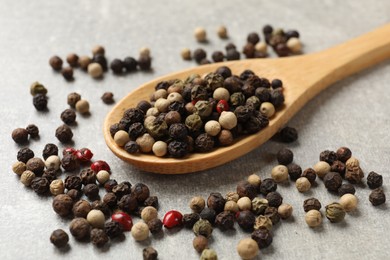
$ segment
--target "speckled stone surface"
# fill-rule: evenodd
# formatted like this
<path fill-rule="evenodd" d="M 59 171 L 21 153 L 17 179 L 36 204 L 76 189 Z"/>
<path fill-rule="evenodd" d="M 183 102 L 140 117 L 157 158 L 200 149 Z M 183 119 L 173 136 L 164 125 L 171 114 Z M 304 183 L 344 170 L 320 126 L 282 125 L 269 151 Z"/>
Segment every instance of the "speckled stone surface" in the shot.
<path fill-rule="evenodd" d="M 196 65 L 181 59 L 180 51 L 184 46 L 192 49 L 203 47 L 210 53 L 214 50 L 222 50 L 229 41 L 242 48 L 248 32 L 259 31 L 267 23 L 287 29 L 299 29 L 306 53 L 318 51 L 358 36 L 390 21 L 390 1 L 373 1 L 302 1 L 232 1 L 181 1 L 177 0 L 155 1 L 51 1 L 3 0 L 0 6 L 0 39 L 1 113 L 2 125 L 0 129 L 1 151 L 0 164 L 2 168 L 0 215 L 0 259 L 84 259 L 99 258 L 122 259 L 142 259 L 142 249 L 151 244 L 159 253 L 159 259 L 198 259 L 199 255 L 192 247 L 193 232 L 186 230 L 169 230 L 142 243 L 135 242 L 128 232 L 124 240 L 112 242 L 109 248 L 98 249 L 89 243 L 79 243 L 71 236 L 68 249 L 59 250 L 50 244 L 49 237 L 53 229 L 62 228 L 68 232 L 69 220 L 57 216 L 52 209 L 50 196 L 41 197 L 21 184 L 10 168 L 20 147 L 11 140 L 12 129 L 34 123 L 40 128 L 40 138 L 29 142 L 28 146 L 40 157 L 45 143 L 52 142 L 60 145 L 54 135 L 55 129 L 61 124 L 60 113 L 67 108 L 66 95 L 75 90 L 91 103 L 91 116 L 77 116 L 77 125 L 72 127 L 75 147 L 89 147 L 95 154 L 94 158 L 106 160 L 112 167 L 112 177 L 120 181 L 127 180 L 132 183 L 143 182 L 149 185 L 152 194 L 160 198 L 159 217 L 172 208 L 189 214 L 188 202 L 193 195 L 207 196 L 211 192 L 218 191 L 224 194 L 235 189 L 236 183 L 255 172 L 265 179 L 276 164 L 275 153 L 284 146 L 293 150 L 296 162 L 305 169 L 317 163 L 320 152 L 326 149 L 336 150 L 339 146 L 348 146 L 359 159 L 366 176 L 371 170 L 383 174 L 385 191 L 389 197 L 390 129 L 390 62 L 386 62 L 335 84 L 308 103 L 288 124 L 299 131 L 298 142 L 286 145 L 272 141 L 236 160 L 218 168 L 188 175 L 174 176 L 162 176 L 140 171 L 116 158 L 105 145 L 102 133 L 102 126 L 105 115 L 113 106 L 103 104 L 99 97 L 106 91 L 112 91 L 117 101 L 140 84 L 159 76 Z M 339 198 L 328 193 L 320 180 L 318 185 L 306 194 L 297 193 L 293 183 L 279 186 L 278 190 L 294 208 L 293 217 L 277 225 L 273 230 L 274 240 L 270 247 L 261 251 L 259 259 L 387 259 L 390 248 L 390 223 L 388 203 L 374 208 L 368 200 L 370 189 L 357 186 L 358 210 L 346 216 L 345 221 L 334 225 L 325 219 L 323 225 L 316 229 L 309 229 L 304 222 L 303 200 L 311 196 L 317 197 L 325 205 Z M 48 66 L 49 57 L 55 54 L 65 57 L 68 53 L 89 54 L 92 47 L 97 44 L 105 45 L 108 59 L 138 56 L 138 50 L 144 46 L 150 47 L 153 58 L 153 71 L 133 73 L 125 76 L 115 76 L 108 72 L 102 80 L 94 80 L 78 69 L 75 73 L 75 81 L 68 83 Z M 235 249 L 239 240 L 250 235 L 245 233 L 236 225 L 235 230 L 226 232 L 214 230 L 210 245 L 218 253 L 219 259 L 240 259 Z M 49 111 L 42 113 L 33 108 L 29 87 L 34 80 L 43 83 L 49 91 Z M 196 26 L 205 26 L 209 36 L 209 44 L 198 44 L 191 33 Z M 230 40 L 220 40 L 214 31 L 221 23 L 229 29 Z"/>

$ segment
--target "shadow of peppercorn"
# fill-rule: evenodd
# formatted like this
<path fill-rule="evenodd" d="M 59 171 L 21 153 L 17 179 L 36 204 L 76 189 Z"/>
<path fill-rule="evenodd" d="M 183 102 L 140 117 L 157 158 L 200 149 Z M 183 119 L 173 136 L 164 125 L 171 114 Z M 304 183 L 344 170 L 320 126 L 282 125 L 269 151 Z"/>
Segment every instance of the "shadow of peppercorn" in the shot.
<path fill-rule="evenodd" d="M 183 228 L 179 226 L 180 227 L 175 227 L 168 229 L 164 229 L 164 233 L 168 236 L 170 236 L 174 235 L 182 230 Z"/>
<path fill-rule="evenodd" d="M 147 247 L 151 245 L 152 244 L 151 239 L 151 237 L 149 237 L 145 240 L 141 241 L 137 241 L 137 243 L 143 247 Z"/>
<path fill-rule="evenodd" d="M 237 234 L 237 230 L 234 228 L 226 230 L 223 231 L 221 230 L 219 231 L 225 236 L 235 236 Z"/>
<path fill-rule="evenodd" d="M 112 242 L 111 244 L 123 243 L 126 239 L 126 236 L 124 234 L 120 234 L 120 235 L 114 238 L 111 238 L 111 242 Z"/>
<path fill-rule="evenodd" d="M 81 114 L 81 117 L 86 118 L 86 119 L 91 117 L 91 113 L 90 112 L 86 112 L 86 113 Z"/>
<path fill-rule="evenodd" d="M 275 249 L 273 245 L 273 244 L 269 245 L 268 247 L 261 249 L 261 254 L 264 255 L 273 255 L 275 251 Z"/>
<path fill-rule="evenodd" d="M 59 247 L 53 247 L 54 249 L 55 250 L 59 252 L 61 254 L 67 254 L 69 251 L 70 253 L 71 247 L 68 243 L 66 246 L 58 248 Z"/>
<path fill-rule="evenodd" d="M 144 74 L 154 74 L 155 72 L 153 68 L 151 68 L 147 70 L 140 70 L 138 71 Z"/>
<path fill-rule="evenodd" d="M 356 217 L 356 218 L 361 216 L 361 212 L 359 208 L 356 208 L 356 209 L 348 213 L 347 214 L 352 217 Z"/>
<path fill-rule="evenodd" d="M 109 242 L 107 243 L 102 247 L 98 247 L 94 246 L 94 250 L 98 252 L 96 253 L 104 253 L 109 252 L 111 245 L 111 243 Z"/>
<path fill-rule="evenodd" d="M 160 232 L 153 234 L 152 233 L 152 238 L 155 240 L 160 240 L 164 238 L 164 234 L 166 234 L 161 230 Z"/>

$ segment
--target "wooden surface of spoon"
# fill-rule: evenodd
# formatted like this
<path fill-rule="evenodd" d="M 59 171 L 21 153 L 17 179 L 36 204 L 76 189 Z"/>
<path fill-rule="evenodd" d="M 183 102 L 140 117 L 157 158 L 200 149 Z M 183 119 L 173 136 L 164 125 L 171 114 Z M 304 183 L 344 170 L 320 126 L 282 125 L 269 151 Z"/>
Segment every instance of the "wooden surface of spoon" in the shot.
<path fill-rule="evenodd" d="M 164 174 L 181 174 L 199 171 L 215 167 L 231 161 L 251 151 L 271 138 L 297 112 L 311 99 L 331 84 L 346 77 L 390 58 L 390 23 L 373 31 L 334 47 L 323 51 L 311 54 L 291 57 L 272 59 L 251 59 L 210 64 L 192 68 L 170 74 L 156 79 L 142 85 L 118 102 L 105 119 L 103 131 L 106 143 L 113 153 L 123 160 L 145 171 Z M 269 126 L 255 134 L 240 137 L 231 145 L 227 147 L 219 147 L 208 153 L 192 153 L 186 157 L 181 159 L 158 157 L 151 154 L 130 154 L 116 144 L 110 134 L 110 126 L 120 120 L 125 110 L 136 106 L 140 100 L 149 100 L 150 94 L 154 92 L 154 87 L 158 82 L 177 78 L 183 79 L 192 74 L 198 74 L 203 75 L 210 72 L 214 72 L 217 68 L 224 65 L 228 66 L 236 76 L 248 68 L 258 75 L 270 79 L 278 78 L 283 81 L 285 100 L 284 107 L 280 109 L 270 120 Z"/>

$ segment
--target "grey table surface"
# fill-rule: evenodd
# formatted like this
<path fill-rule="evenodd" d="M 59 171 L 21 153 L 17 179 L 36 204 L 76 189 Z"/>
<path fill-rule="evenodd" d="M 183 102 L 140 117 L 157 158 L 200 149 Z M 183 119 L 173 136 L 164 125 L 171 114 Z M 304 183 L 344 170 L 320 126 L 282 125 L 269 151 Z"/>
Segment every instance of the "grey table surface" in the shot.
<path fill-rule="evenodd" d="M 211 192 L 217 191 L 224 194 L 235 189 L 236 183 L 254 172 L 264 178 L 270 176 L 270 170 L 277 164 L 274 154 L 285 145 L 295 152 L 295 162 L 306 168 L 315 164 L 321 151 L 346 146 L 350 147 L 366 173 L 373 171 L 383 174 L 385 190 L 388 194 L 390 151 L 390 87 L 390 63 L 386 62 L 335 84 L 308 103 L 288 124 L 299 131 L 299 141 L 287 145 L 271 141 L 240 158 L 215 169 L 182 176 L 163 176 L 140 171 L 116 158 L 105 145 L 102 133 L 102 126 L 105 115 L 113 107 L 101 103 L 100 96 L 106 91 L 112 91 L 117 101 L 139 85 L 156 77 L 196 65 L 180 58 L 179 51 L 184 47 L 194 48 L 203 47 L 208 51 L 223 49 L 227 41 L 242 47 L 249 32 L 258 31 L 267 23 L 287 29 L 298 29 L 301 33 L 305 53 L 315 52 L 345 41 L 390 22 L 390 2 L 385 0 L 375 1 L 302 1 L 235 1 L 231 0 L 221 1 L 83 1 L 3 0 L 0 5 L 0 44 L 1 110 L 2 125 L 0 129 L 1 151 L 0 164 L 2 168 L 0 215 L 0 259 L 77 259 L 100 258 L 142 259 L 142 248 L 150 244 L 158 250 L 160 259 L 196 259 L 200 257 L 192 247 L 193 233 L 188 230 L 167 230 L 161 235 L 141 243 L 135 242 L 128 232 L 124 241 L 113 241 L 108 249 L 101 250 L 88 243 L 80 243 L 71 237 L 68 250 L 58 250 L 48 242 L 51 231 L 60 227 L 68 231 L 69 220 L 61 218 L 54 213 L 51 206 L 52 197 L 39 197 L 30 189 L 23 186 L 10 168 L 16 160 L 16 154 L 20 147 L 11 140 L 11 133 L 14 128 L 34 123 L 40 127 L 40 138 L 27 144 L 39 157 L 45 144 L 51 142 L 63 147 L 54 136 L 55 128 L 61 124 L 60 114 L 67 106 L 66 95 L 74 90 L 91 102 L 91 115 L 87 117 L 77 116 L 77 126 L 73 127 L 75 148 L 88 147 L 96 154 L 94 158 L 106 160 L 112 167 L 112 177 L 120 181 L 127 180 L 132 183 L 143 182 L 149 185 L 152 194 L 160 198 L 159 217 L 172 208 L 189 214 L 188 202 L 193 195 L 207 196 Z M 292 183 L 278 187 L 286 202 L 294 206 L 293 218 L 275 226 L 273 245 L 261 251 L 259 259 L 388 259 L 390 248 L 390 221 L 388 204 L 373 208 L 368 200 L 369 188 L 357 188 L 359 206 L 357 211 L 348 215 L 341 224 L 331 224 L 327 219 L 319 229 L 309 229 L 304 222 L 303 200 L 311 196 L 317 197 L 324 205 L 337 200 L 337 196 L 328 193 L 320 182 L 307 194 L 298 193 Z M 49 56 L 57 54 L 64 58 L 68 53 L 89 54 L 92 47 L 97 44 L 105 45 L 108 59 L 138 55 L 138 50 L 144 46 L 150 47 L 153 58 L 153 71 L 149 73 L 140 72 L 118 77 L 108 73 L 98 82 L 79 70 L 75 71 L 75 82 L 68 83 L 48 66 Z M 229 232 L 214 231 L 210 245 L 218 253 L 219 259 L 240 259 L 235 249 L 239 240 L 250 235 L 237 228 Z M 33 107 L 29 87 L 33 81 L 43 82 L 49 92 L 49 112 L 37 112 Z M 201 45 L 194 40 L 192 33 L 196 26 L 206 27 L 210 43 Z M 222 24 L 229 28 L 230 40 L 219 40 L 214 31 Z"/>

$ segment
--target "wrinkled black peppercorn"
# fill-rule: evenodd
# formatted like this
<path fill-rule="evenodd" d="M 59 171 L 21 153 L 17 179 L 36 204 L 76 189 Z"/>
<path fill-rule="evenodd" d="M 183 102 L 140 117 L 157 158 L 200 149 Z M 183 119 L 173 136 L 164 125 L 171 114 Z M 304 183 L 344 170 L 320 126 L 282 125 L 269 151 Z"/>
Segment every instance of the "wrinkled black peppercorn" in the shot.
<path fill-rule="evenodd" d="M 194 52 L 193 56 L 196 62 L 199 63 L 204 59 L 205 59 L 207 55 L 205 51 L 204 50 L 199 48 L 200 49 L 196 49 Z"/>
<path fill-rule="evenodd" d="M 66 171 L 73 171 L 79 169 L 80 165 L 80 163 L 76 155 L 72 154 L 65 154 L 61 160 L 61 165 L 64 169 Z"/>
<path fill-rule="evenodd" d="M 58 71 L 61 70 L 63 63 L 62 59 L 60 57 L 56 56 L 52 56 L 49 60 L 49 64 L 53 69 L 54 70 Z"/>
<path fill-rule="evenodd" d="M 138 202 L 143 203 L 150 195 L 150 191 L 147 185 L 146 185 L 142 183 L 136 183 L 132 188 L 132 194 L 134 194 L 135 195 Z"/>
<path fill-rule="evenodd" d="M 336 152 L 337 159 L 345 163 L 352 155 L 352 153 L 350 149 L 346 147 L 340 147 Z"/>
<path fill-rule="evenodd" d="M 224 231 L 225 230 L 232 229 L 234 226 L 235 217 L 234 216 L 231 212 L 227 211 L 223 211 L 217 215 L 215 221 L 215 225 L 219 228 Z"/>
<path fill-rule="evenodd" d="M 79 175 L 81 179 L 83 184 L 85 185 L 91 183 L 96 183 L 96 174 L 93 170 L 89 168 L 86 168 L 82 170 Z"/>
<path fill-rule="evenodd" d="M 258 246 L 260 249 L 268 247 L 272 243 L 273 239 L 271 232 L 266 228 L 264 227 L 260 227 L 260 228 L 252 232 L 251 238 L 257 242 Z"/>
<path fill-rule="evenodd" d="M 134 141 L 130 141 L 126 143 L 124 147 L 125 151 L 131 154 L 138 153 L 140 149 L 139 145 Z"/>
<path fill-rule="evenodd" d="M 277 185 L 275 181 L 271 178 L 267 178 L 263 180 L 260 185 L 260 193 L 266 196 L 268 193 L 273 192 L 277 190 Z"/>
<path fill-rule="evenodd" d="M 188 133 L 187 129 L 185 125 L 186 124 L 178 123 L 174 123 L 176 124 L 172 124 L 169 128 L 169 136 L 174 139 L 177 140 L 186 140 Z"/>
<path fill-rule="evenodd" d="M 302 177 L 306 177 L 312 185 L 314 184 L 317 177 L 316 171 L 315 170 L 311 168 L 308 168 L 304 170 L 301 176 Z"/>
<path fill-rule="evenodd" d="M 53 231 L 50 237 L 50 242 L 54 245 L 59 248 L 62 247 L 66 246 L 68 244 L 69 238 L 68 234 L 63 230 L 62 229 L 58 229 Z"/>
<path fill-rule="evenodd" d="M 214 223 L 215 222 L 216 214 L 215 210 L 214 210 L 210 208 L 205 208 L 200 212 L 199 216 L 200 214 L 201 219 L 203 219 L 207 220 L 211 223 Z"/>
<path fill-rule="evenodd" d="M 111 190 L 114 193 L 118 200 L 122 198 L 125 195 L 127 195 L 131 193 L 131 188 L 132 186 L 130 182 L 124 181 L 114 186 Z"/>
<path fill-rule="evenodd" d="M 55 134 L 55 135 L 60 142 L 63 143 L 68 143 L 72 140 L 73 134 L 72 130 L 68 126 L 64 124 L 56 129 Z"/>
<path fill-rule="evenodd" d="M 225 66 L 223 66 L 219 67 L 216 71 L 216 73 L 220 74 L 224 79 L 225 79 L 231 76 L 232 74 L 232 73 L 229 67 Z"/>
<path fill-rule="evenodd" d="M 49 156 L 53 155 L 57 155 L 58 157 L 58 148 L 55 144 L 49 143 L 47 144 L 46 144 L 43 150 L 42 155 L 42 156 L 45 161 Z"/>
<path fill-rule="evenodd" d="M 256 197 L 257 193 L 257 187 L 256 187 L 248 182 L 249 181 L 240 181 L 237 186 L 236 191 L 240 198 L 241 197 L 247 197 L 251 199 L 251 200 Z"/>
<path fill-rule="evenodd" d="M 383 179 L 382 175 L 381 175 L 373 171 L 369 173 L 367 177 L 367 185 L 368 185 L 370 189 L 375 189 L 381 187 L 383 183 Z"/>
<path fill-rule="evenodd" d="M 86 196 L 91 200 L 94 200 L 99 197 L 99 187 L 95 184 L 88 184 L 84 186 L 83 191 Z"/>
<path fill-rule="evenodd" d="M 245 211 L 238 212 L 236 215 L 236 220 L 238 224 L 244 231 L 248 231 L 250 232 L 253 230 L 255 222 L 255 214 L 248 210 L 243 210 Z"/>
<path fill-rule="evenodd" d="M 39 135 L 39 129 L 36 125 L 32 124 L 29 124 L 26 128 L 26 130 L 32 139 L 33 138 L 37 138 Z"/>
<path fill-rule="evenodd" d="M 269 193 L 266 196 L 266 198 L 268 201 L 269 206 L 277 208 L 278 207 L 282 204 L 283 200 L 282 196 L 277 192 L 274 191 Z"/>
<path fill-rule="evenodd" d="M 279 164 L 287 166 L 288 164 L 292 163 L 293 159 L 293 153 L 290 149 L 284 148 L 280 150 L 279 150 L 276 156 Z"/>
<path fill-rule="evenodd" d="M 61 114 L 60 116 L 62 121 L 66 124 L 73 124 L 75 122 L 76 118 L 76 114 L 74 110 L 70 109 L 65 109 Z"/>
<path fill-rule="evenodd" d="M 240 58 L 240 52 L 239 52 L 235 49 L 229 49 L 228 51 L 227 49 L 226 58 L 228 61 L 235 60 L 239 60 Z"/>
<path fill-rule="evenodd" d="M 104 228 L 105 233 L 111 238 L 114 238 L 119 236 L 123 234 L 123 229 L 122 225 L 118 222 L 112 221 L 110 221 L 105 223 Z"/>
<path fill-rule="evenodd" d="M 115 179 L 111 179 L 107 181 L 104 185 L 105 190 L 108 192 L 112 192 L 112 189 L 117 185 L 118 185 L 117 181 Z"/>
<path fill-rule="evenodd" d="M 48 180 L 44 178 L 40 177 L 36 177 L 32 182 L 31 185 L 32 189 L 38 194 L 43 194 L 49 191 L 49 186 L 50 184 Z"/>
<path fill-rule="evenodd" d="M 82 184 L 80 177 L 74 175 L 70 175 L 66 177 L 64 182 L 65 188 L 69 190 L 73 189 L 77 190 L 81 190 Z"/>
<path fill-rule="evenodd" d="M 300 176 L 301 178 L 302 171 L 301 167 L 298 165 L 294 163 L 290 163 L 287 167 L 288 169 L 288 173 L 290 177 L 291 180 L 297 180 Z"/>
<path fill-rule="evenodd" d="M 320 210 L 322 206 L 319 200 L 315 198 L 308 198 L 310 199 L 306 199 L 303 204 L 304 211 L 307 212 L 311 210 Z"/>
<path fill-rule="evenodd" d="M 138 65 L 138 64 L 137 60 L 132 57 L 126 57 L 123 62 L 123 65 L 127 72 L 131 72 L 136 70 Z"/>
<path fill-rule="evenodd" d="M 343 180 L 340 174 L 336 172 L 328 172 L 323 179 L 325 186 L 329 192 L 330 191 L 337 192 L 340 187 L 342 184 L 342 180 Z"/>
<path fill-rule="evenodd" d="M 110 67 L 113 72 L 113 73 L 117 74 L 121 74 L 123 72 L 124 66 L 123 62 L 119 59 L 115 59 L 111 61 L 110 66 Z"/>
<path fill-rule="evenodd" d="M 340 197 L 346 194 L 355 194 L 356 191 L 353 185 L 348 183 L 344 184 L 342 184 L 338 190 L 338 194 Z"/>
<path fill-rule="evenodd" d="M 268 217 L 272 222 L 273 225 L 276 225 L 280 220 L 280 215 L 278 213 L 278 209 L 275 207 L 267 207 L 264 212 L 264 216 Z"/>
<path fill-rule="evenodd" d="M 158 253 L 153 247 L 149 246 L 143 249 L 143 260 L 157 260 L 158 256 Z"/>
<path fill-rule="evenodd" d="M 147 224 L 151 233 L 153 234 L 157 234 L 158 233 L 162 230 L 163 224 L 161 220 L 157 218 L 150 220 Z"/>
<path fill-rule="evenodd" d="M 183 217 L 182 221 L 184 226 L 189 229 L 192 229 L 195 223 L 200 219 L 200 215 L 197 213 L 190 213 L 188 214 L 184 214 Z"/>
<path fill-rule="evenodd" d="M 342 162 L 338 160 L 334 161 L 331 165 L 331 170 L 332 172 L 336 172 L 340 174 L 343 177 L 345 175 L 346 165 Z"/>
<path fill-rule="evenodd" d="M 12 138 L 16 143 L 21 144 L 26 143 L 28 140 L 28 131 L 25 129 L 21 128 L 17 128 L 12 131 Z"/>
<path fill-rule="evenodd" d="M 26 147 L 20 149 L 17 154 L 17 160 L 23 162 L 23 163 L 27 163 L 28 160 L 34 157 L 34 152 L 30 149 Z"/>
<path fill-rule="evenodd" d="M 71 67 L 66 67 L 62 69 L 61 72 L 61 73 L 65 80 L 70 81 L 72 81 L 74 79 L 73 74 L 73 68 Z"/>
<path fill-rule="evenodd" d="M 372 204 L 373 206 L 377 206 L 385 203 L 386 201 L 386 197 L 384 192 L 382 188 L 377 188 L 373 190 L 369 196 L 369 200 Z"/>
<path fill-rule="evenodd" d="M 106 234 L 104 230 L 96 228 L 95 228 L 91 230 L 90 235 L 91 242 L 98 247 L 103 247 L 107 242 L 108 244 L 109 238 L 107 234 Z"/>
<path fill-rule="evenodd" d="M 328 163 L 330 165 L 332 165 L 334 161 L 338 160 L 337 159 L 337 156 L 335 152 L 334 151 L 326 150 L 322 152 L 321 152 L 319 157 L 320 161 L 324 161 Z"/>
<path fill-rule="evenodd" d="M 207 200 L 207 206 L 215 211 L 216 213 L 217 214 L 223 211 L 224 210 L 224 206 L 226 201 L 222 195 L 222 194 L 217 192 L 213 192 L 212 194 L 211 192 Z"/>
<path fill-rule="evenodd" d="M 131 213 L 132 213 L 137 209 L 138 205 L 138 203 L 136 197 L 133 193 L 125 195 L 118 201 L 118 207 L 125 212 L 130 214 Z"/>
<path fill-rule="evenodd" d="M 37 111 L 42 111 L 47 109 L 48 99 L 46 95 L 42 94 L 36 94 L 33 98 L 33 104 Z"/>
<path fill-rule="evenodd" d="M 147 206 L 151 206 L 157 209 L 158 209 L 159 205 L 158 201 L 158 197 L 156 196 L 152 196 L 148 197 L 144 202 L 144 206 L 146 207 Z"/>
<path fill-rule="evenodd" d="M 279 134 L 280 134 L 280 138 L 282 142 L 289 143 L 296 141 L 298 138 L 298 134 L 296 129 L 291 127 L 286 127 L 282 129 Z"/>

